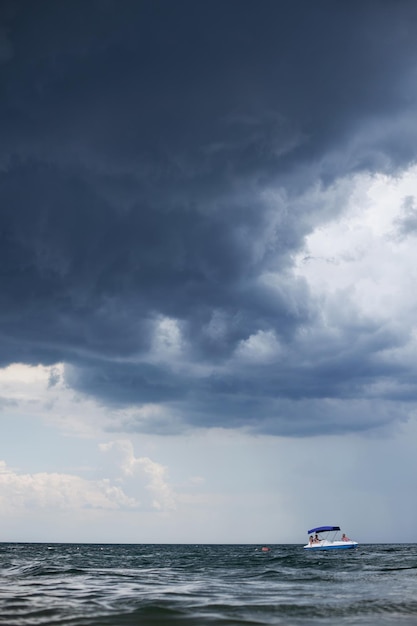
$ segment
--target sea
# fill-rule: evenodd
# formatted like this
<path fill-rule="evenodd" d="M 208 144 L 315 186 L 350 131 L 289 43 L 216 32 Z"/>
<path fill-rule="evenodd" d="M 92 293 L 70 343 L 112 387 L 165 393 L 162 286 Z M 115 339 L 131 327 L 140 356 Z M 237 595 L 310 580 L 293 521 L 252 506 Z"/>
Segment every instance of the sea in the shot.
<path fill-rule="evenodd" d="M 417 544 L 362 544 L 355 550 L 312 552 L 303 550 L 302 545 L 156 545 L 42 544 L 0 543 L 0 624 L 11 626 L 126 626 L 213 625 L 226 626 L 295 625 L 417 625 Z"/>

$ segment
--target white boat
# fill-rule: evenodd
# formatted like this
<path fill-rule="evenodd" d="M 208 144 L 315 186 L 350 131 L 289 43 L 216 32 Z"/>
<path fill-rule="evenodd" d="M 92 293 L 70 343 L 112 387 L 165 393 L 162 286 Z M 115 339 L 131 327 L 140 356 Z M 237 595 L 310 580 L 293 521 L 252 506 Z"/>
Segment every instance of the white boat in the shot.
<path fill-rule="evenodd" d="M 323 526 L 308 530 L 308 535 L 310 535 L 309 543 L 304 546 L 304 549 L 309 550 L 320 550 L 343 549 L 352 549 L 357 547 L 358 543 L 350 539 L 343 533 L 342 537 L 336 538 L 340 530 L 340 526 Z M 330 537 L 331 532 L 335 533 Z"/>

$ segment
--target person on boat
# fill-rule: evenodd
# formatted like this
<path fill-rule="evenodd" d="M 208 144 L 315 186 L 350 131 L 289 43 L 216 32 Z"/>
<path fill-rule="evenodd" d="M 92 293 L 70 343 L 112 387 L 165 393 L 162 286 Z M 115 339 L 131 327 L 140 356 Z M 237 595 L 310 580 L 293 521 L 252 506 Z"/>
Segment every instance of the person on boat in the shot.
<path fill-rule="evenodd" d="M 321 540 L 320 539 L 317 533 L 316 533 L 313 541 L 315 542 L 313 543 L 320 543 Z"/>
<path fill-rule="evenodd" d="M 342 536 L 342 541 L 351 541 L 351 539 L 347 537 L 345 533 L 343 533 Z"/>
<path fill-rule="evenodd" d="M 313 536 L 312 534 L 309 538 L 309 543 L 311 546 L 314 542 Z"/>

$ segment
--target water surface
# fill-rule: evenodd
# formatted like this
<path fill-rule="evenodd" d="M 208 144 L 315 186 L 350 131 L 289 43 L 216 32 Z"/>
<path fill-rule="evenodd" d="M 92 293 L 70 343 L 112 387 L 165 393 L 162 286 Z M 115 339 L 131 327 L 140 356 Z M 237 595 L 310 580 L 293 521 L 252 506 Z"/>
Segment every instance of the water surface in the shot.
<path fill-rule="evenodd" d="M 0 623 L 9 626 L 49 626 L 61 624 L 74 626 L 193 625 L 328 625 L 417 625 L 417 544 L 396 544 L 364 545 L 355 550 L 320 552 L 306 552 L 301 545 L 272 545 L 267 553 L 256 545 L 168 545 L 0 544 Z"/>

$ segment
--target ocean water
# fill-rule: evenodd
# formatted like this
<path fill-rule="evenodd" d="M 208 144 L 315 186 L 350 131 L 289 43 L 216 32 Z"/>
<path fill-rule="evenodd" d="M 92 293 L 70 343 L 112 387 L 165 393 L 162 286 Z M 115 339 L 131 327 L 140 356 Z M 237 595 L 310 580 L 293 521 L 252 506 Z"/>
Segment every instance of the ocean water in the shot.
<path fill-rule="evenodd" d="M 417 624 L 417 544 L 399 544 L 363 545 L 355 550 L 310 553 L 303 550 L 301 545 L 271 545 L 268 552 L 255 545 L 160 545 L 4 544 L 0 545 L 0 624 L 15 626 L 69 625 L 73 626 L 222 625 L 359 625 Z"/>

